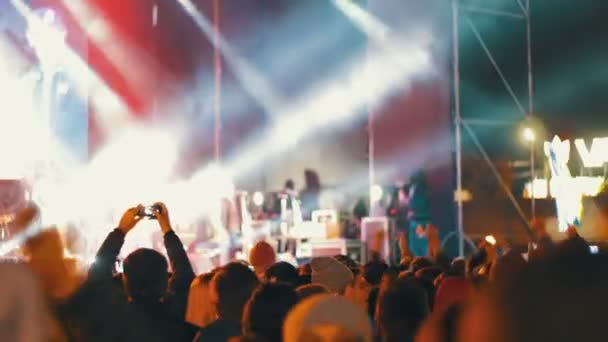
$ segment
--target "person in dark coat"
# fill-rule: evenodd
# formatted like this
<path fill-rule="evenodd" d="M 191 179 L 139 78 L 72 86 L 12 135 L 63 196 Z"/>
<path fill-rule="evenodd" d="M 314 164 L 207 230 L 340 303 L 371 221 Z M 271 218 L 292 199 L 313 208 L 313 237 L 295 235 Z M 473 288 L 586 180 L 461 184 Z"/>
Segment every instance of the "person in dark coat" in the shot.
<path fill-rule="evenodd" d="M 67 318 L 66 329 L 72 341 L 192 341 L 193 331 L 185 322 L 185 311 L 189 287 L 195 276 L 181 241 L 172 229 L 167 209 L 163 203 L 157 203 L 152 215 L 159 223 L 173 273 L 169 275 L 167 259 L 159 253 L 150 249 L 139 249 L 133 252 L 123 262 L 124 272 L 119 276 L 113 276 L 114 266 L 127 235 L 143 217 L 142 206 L 131 208 L 125 212 L 118 227 L 111 232 L 101 246 L 90 269 L 87 281 L 64 308 L 62 313 Z"/>
<path fill-rule="evenodd" d="M 426 227 L 431 221 L 430 201 L 427 191 L 427 183 L 425 174 L 421 171 L 417 171 L 412 177 L 409 187 L 409 192 L 408 237 L 409 251 L 415 256 L 427 256 L 428 252 L 429 244 L 428 238 L 426 232 Z"/>

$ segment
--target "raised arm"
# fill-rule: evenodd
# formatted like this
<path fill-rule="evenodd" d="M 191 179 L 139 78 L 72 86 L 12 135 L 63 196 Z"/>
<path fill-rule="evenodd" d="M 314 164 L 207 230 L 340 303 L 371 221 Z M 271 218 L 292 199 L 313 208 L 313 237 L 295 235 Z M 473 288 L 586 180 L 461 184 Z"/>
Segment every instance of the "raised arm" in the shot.
<path fill-rule="evenodd" d="M 195 275 L 182 242 L 172 229 L 169 214 L 165 205 L 159 202 L 154 205 L 156 209 L 154 214 L 160 225 L 164 238 L 164 242 L 167 252 L 173 273 L 170 279 L 165 300 L 170 306 L 174 314 L 180 317 L 185 317 L 185 311 L 189 289 L 191 284 L 195 277 Z"/>
<path fill-rule="evenodd" d="M 129 209 L 124 213 L 118 226 L 118 228 L 114 229 L 107 237 L 102 244 L 96 255 L 95 261 L 91 266 L 89 272 L 89 280 L 92 281 L 111 280 L 113 276 L 113 268 L 124 242 L 126 234 L 135 227 L 135 226 L 141 219 L 139 213 L 142 207 L 138 206 Z"/>

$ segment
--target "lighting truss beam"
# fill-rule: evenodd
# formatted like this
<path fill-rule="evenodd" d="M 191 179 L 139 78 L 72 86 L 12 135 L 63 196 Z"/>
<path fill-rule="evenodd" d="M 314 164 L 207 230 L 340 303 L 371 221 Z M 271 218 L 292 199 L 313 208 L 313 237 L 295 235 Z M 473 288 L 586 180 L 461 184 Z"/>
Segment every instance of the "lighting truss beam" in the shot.
<path fill-rule="evenodd" d="M 487 14 L 490 15 L 506 17 L 514 19 L 518 19 L 521 20 L 526 18 L 527 15 L 513 12 L 494 9 L 491 9 L 473 6 L 461 6 L 462 9 L 473 13 Z"/>

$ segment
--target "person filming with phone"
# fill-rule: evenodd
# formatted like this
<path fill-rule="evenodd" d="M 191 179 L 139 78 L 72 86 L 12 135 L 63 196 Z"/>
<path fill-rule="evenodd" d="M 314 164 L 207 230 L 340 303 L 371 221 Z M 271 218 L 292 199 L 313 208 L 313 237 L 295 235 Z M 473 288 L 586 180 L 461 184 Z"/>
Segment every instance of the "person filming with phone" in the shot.
<path fill-rule="evenodd" d="M 93 307 L 91 298 L 96 297 L 93 301 L 97 317 L 103 328 L 96 327 L 85 333 L 96 340 L 103 340 L 102 333 L 108 340 L 183 341 L 192 339 L 184 319 L 189 287 L 195 276 L 193 270 L 181 241 L 172 229 L 168 211 L 164 203 L 157 203 L 147 208 L 141 205 L 128 209 L 123 215 L 118 226 L 107 237 L 98 251 L 95 261 L 91 266 L 87 283 L 81 292 L 82 303 L 81 308 L 86 314 L 87 307 Z M 133 230 L 139 221 L 146 218 L 156 220 L 159 224 L 173 274 L 168 274 L 168 263 L 164 256 L 155 250 L 144 248 L 137 249 L 128 255 L 123 263 L 124 273 L 114 276 L 114 266 L 127 234 Z M 119 317 L 128 317 L 128 323 L 123 323 Z"/>

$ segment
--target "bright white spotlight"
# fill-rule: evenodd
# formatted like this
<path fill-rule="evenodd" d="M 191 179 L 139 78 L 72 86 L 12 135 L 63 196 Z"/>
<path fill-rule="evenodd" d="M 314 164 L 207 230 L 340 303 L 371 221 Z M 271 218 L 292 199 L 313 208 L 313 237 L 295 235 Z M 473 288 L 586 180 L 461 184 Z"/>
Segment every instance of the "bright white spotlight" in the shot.
<path fill-rule="evenodd" d="M 534 131 L 533 129 L 529 127 L 525 127 L 522 132 L 523 137 L 526 142 L 531 143 L 535 141 L 536 140 L 536 136 Z"/>
<path fill-rule="evenodd" d="M 377 203 L 382 199 L 383 195 L 383 188 L 379 185 L 373 185 L 370 190 L 370 198 L 373 203 Z"/>
<path fill-rule="evenodd" d="M 58 85 L 57 90 L 58 95 L 60 95 L 64 96 L 68 94 L 70 90 L 70 87 L 68 83 L 64 82 L 63 82 Z"/>
<path fill-rule="evenodd" d="M 166 187 L 172 175 L 173 168 L 177 159 L 177 145 L 173 136 L 165 132 L 157 131 L 152 128 L 140 128 L 127 131 L 109 142 L 86 167 L 83 175 L 78 180 L 82 187 L 80 191 L 94 193 L 95 205 L 104 208 L 110 207 L 109 202 L 112 206 L 123 207 L 129 206 L 135 203 L 152 203 L 165 197 Z M 90 202 L 82 205 L 91 206 Z"/>
<path fill-rule="evenodd" d="M 214 163 L 196 172 L 190 179 L 189 183 L 198 188 L 206 192 L 206 196 L 220 199 L 225 198 L 232 198 L 235 193 L 235 187 L 233 179 L 233 172 L 224 166 Z"/>
<path fill-rule="evenodd" d="M 26 34 L 29 43 L 33 47 L 43 63 L 54 64 L 61 63 L 65 51 L 55 48 L 64 44 L 67 36 L 66 29 L 52 9 L 39 9 L 32 12 L 29 18 L 27 18 L 28 26 Z"/>
<path fill-rule="evenodd" d="M 265 198 L 264 200 L 264 195 L 263 193 L 258 191 L 253 194 L 252 200 L 255 206 L 260 207 L 264 204 Z"/>
<path fill-rule="evenodd" d="M 374 39 L 381 41 L 385 40 L 390 32 L 390 29 L 381 21 L 350 0 L 333 0 L 333 2 L 336 6 L 339 9 L 354 23 L 360 27 L 360 29 L 369 35 Z"/>
<path fill-rule="evenodd" d="M 59 64 L 66 67 L 66 72 L 77 85 L 75 89 L 82 98 L 90 96 L 95 109 L 100 126 L 104 129 L 104 133 L 111 134 L 118 131 L 117 124 L 123 124 L 129 121 L 129 109 L 115 93 L 89 66 L 79 55 L 65 43 L 65 30 L 54 13 L 43 10 L 33 11 L 24 0 L 10 0 L 15 9 L 26 19 L 28 26 L 28 39 L 34 45 L 40 60 L 48 66 L 53 67 Z M 97 106 L 100 102 L 95 98 L 100 94 L 107 98 L 112 98 L 113 107 L 111 113 L 101 106 Z M 44 74 L 31 75 L 39 80 L 43 79 Z M 139 65 L 143 62 L 138 57 L 131 60 L 137 60 Z M 104 45 L 104 52 L 108 51 L 109 45 Z M 95 90 L 94 95 L 88 93 L 89 90 Z M 132 69 L 128 71 L 130 75 L 135 74 Z M 79 13 L 74 13 L 76 18 L 80 18 Z M 93 22 L 89 19 L 88 24 Z M 79 1 L 75 3 L 84 3 Z M 125 58 L 122 60 L 130 60 Z"/>

